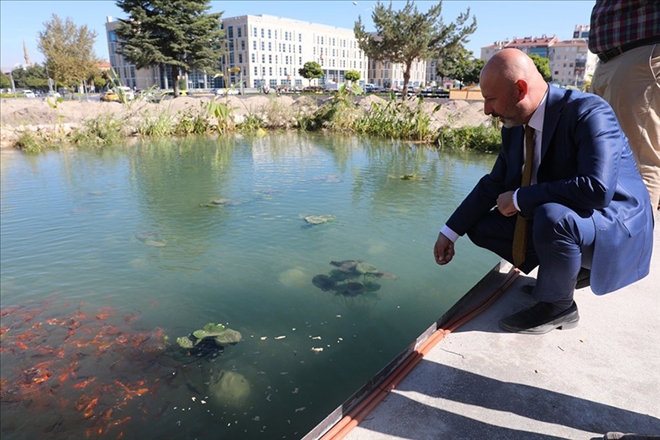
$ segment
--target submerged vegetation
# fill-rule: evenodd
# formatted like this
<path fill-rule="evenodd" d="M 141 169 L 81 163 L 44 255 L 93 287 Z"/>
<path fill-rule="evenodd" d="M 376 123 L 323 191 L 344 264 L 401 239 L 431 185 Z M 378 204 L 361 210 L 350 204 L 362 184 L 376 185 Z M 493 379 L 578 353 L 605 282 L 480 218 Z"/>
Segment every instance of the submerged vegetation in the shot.
<path fill-rule="evenodd" d="M 64 130 L 63 118 L 58 116 L 58 123 L 50 129 L 41 128 L 35 131 L 25 128 L 18 136 L 14 146 L 24 152 L 34 154 L 49 149 L 55 149 L 65 146 L 100 148 L 122 144 L 132 138 L 152 138 L 225 135 L 233 133 L 264 135 L 269 130 L 325 131 L 377 137 L 415 142 L 443 149 L 467 149 L 486 152 L 496 151 L 500 148 L 501 138 L 496 121 L 486 125 L 453 128 L 449 126 L 433 127 L 432 115 L 442 107 L 438 105 L 430 112 L 424 109 L 424 101 L 421 97 L 415 100 L 402 101 L 391 95 L 389 100 L 373 101 L 368 108 L 358 106 L 355 93 L 343 86 L 331 99 L 319 105 L 311 96 L 301 96 L 293 107 L 285 105 L 274 97 L 257 108 L 250 107 L 242 101 L 244 108 L 240 115 L 230 99 L 221 98 L 210 101 L 200 101 L 199 105 L 175 112 L 162 109 L 155 113 L 146 109 L 141 112 L 133 107 L 134 102 L 122 104 L 127 111 L 122 114 L 107 113 L 87 120 L 78 126 Z"/>

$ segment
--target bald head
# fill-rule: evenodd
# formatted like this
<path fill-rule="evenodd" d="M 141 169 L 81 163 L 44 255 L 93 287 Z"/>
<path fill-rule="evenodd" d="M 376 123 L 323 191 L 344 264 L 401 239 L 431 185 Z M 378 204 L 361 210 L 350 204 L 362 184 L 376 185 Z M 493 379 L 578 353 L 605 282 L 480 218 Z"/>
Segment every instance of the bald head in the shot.
<path fill-rule="evenodd" d="M 480 80 L 482 93 L 485 99 L 485 106 L 484 111 L 495 116 L 502 116 L 506 125 L 518 125 L 526 123 L 539 105 L 547 89 L 548 85 L 539 72 L 531 58 L 523 52 L 517 49 L 503 49 L 497 53 L 489 60 L 481 71 Z"/>

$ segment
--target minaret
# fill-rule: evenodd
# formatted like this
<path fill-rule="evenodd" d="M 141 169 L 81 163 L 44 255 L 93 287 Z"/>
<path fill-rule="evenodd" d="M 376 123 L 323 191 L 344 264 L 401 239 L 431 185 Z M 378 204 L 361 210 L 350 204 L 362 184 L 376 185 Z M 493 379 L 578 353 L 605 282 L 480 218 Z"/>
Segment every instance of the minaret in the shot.
<path fill-rule="evenodd" d="M 23 42 L 23 47 L 24 53 L 25 65 L 28 67 L 32 67 L 32 62 L 31 64 L 28 52 L 27 47 L 24 41 Z"/>

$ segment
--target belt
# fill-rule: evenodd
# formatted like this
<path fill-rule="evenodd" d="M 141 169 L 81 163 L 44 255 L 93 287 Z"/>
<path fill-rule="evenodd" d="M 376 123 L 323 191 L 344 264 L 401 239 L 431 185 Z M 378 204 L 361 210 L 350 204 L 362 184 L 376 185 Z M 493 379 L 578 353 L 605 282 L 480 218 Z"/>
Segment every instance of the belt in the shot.
<path fill-rule="evenodd" d="M 606 51 L 598 54 L 597 55 L 601 62 L 605 63 L 608 61 L 613 59 L 619 55 L 630 50 L 640 47 L 653 44 L 660 43 L 660 35 L 650 37 L 627 43 L 623 45 Z"/>

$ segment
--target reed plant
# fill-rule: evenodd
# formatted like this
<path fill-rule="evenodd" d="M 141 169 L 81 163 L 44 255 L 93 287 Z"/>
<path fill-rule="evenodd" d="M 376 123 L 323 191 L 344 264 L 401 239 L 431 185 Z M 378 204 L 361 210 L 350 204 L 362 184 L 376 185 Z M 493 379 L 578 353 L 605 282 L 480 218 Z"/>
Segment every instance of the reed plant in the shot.
<path fill-rule="evenodd" d="M 369 110 L 361 115 L 355 123 L 355 131 L 358 133 L 388 138 L 424 142 L 432 140 L 433 134 L 431 127 L 431 117 L 423 111 L 423 99 L 419 98 L 415 105 L 396 100 L 393 96 L 388 102 L 384 103 L 373 102 Z M 438 105 L 433 112 L 439 110 Z"/>
<path fill-rule="evenodd" d="M 172 115 L 166 111 L 162 111 L 155 116 L 151 116 L 146 113 L 143 114 L 143 118 L 136 128 L 138 134 L 144 137 L 152 137 L 156 138 L 168 136 L 173 133 L 176 122 Z"/>
<path fill-rule="evenodd" d="M 361 111 L 355 104 L 354 93 L 342 86 L 339 91 L 335 93 L 329 104 L 322 106 L 309 117 L 304 117 L 299 119 L 299 126 L 304 127 L 305 130 L 311 131 L 323 129 L 345 132 L 351 132 L 355 131 L 355 125 L 360 116 Z"/>
<path fill-rule="evenodd" d="M 201 113 L 192 109 L 188 109 L 185 111 L 178 111 L 179 117 L 173 128 L 173 134 L 177 136 L 204 135 L 208 134 L 211 130 L 211 124 L 207 113 L 205 112 Z"/>
<path fill-rule="evenodd" d="M 75 145 L 98 147 L 109 146 L 117 144 L 127 137 L 125 130 L 125 121 L 117 118 L 114 114 L 103 114 L 94 119 L 87 119 L 82 126 L 77 128 L 72 135 L 71 140 Z"/>
<path fill-rule="evenodd" d="M 470 126 L 455 128 L 443 127 L 440 131 L 435 143 L 439 149 L 453 149 L 470 150 L 482 152 L 490 152 L 499 151 L 502 143 L 501 134 L 497 127 L 483 126 Z"/>
<path fill-rule="evenodd" d="M 36 154 L 40 153 L 44 151 L 46 146 L 44 140 L 34 133 L 30 131 L 24 131 L 19 137 L 15 143 L 14 146 L 25 153 L 30 154 Z"/>

